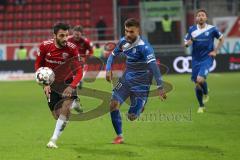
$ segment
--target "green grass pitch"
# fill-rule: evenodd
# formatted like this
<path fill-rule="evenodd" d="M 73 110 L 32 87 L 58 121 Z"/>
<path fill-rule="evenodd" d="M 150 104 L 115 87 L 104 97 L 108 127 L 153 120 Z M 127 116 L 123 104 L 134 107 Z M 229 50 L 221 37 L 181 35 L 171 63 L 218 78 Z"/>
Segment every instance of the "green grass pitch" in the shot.
<path fill-rule="evenodd" d="M 123 118 L 123 127 L 125 144 L 117 145 L 110 144 L 115 135 L 111 123 L 109 114 L 87 121 L 78 121 L 70 122 L 61 136 L 58 142 L 59 149 L 47 149 L 46 144 L 51 136 L 55 125 L 55 121 L 52 117 L 48 109 L 42 89 L 34 81 L 14 82 L 0 82 L 0 160 L 80 160 L 101 159 L 105 160 L 116 159 L 123 160 L 127 159 L 140 160 L 203 160 L 233 160 L 239 159 L 240 141 L 240 73 L 228 73 L 223 74 L 210 74 L 208 80 L 210 91 L 210 100 L 207 104 L 207 113 L 201 114 L 196 113 L 198 106 L 194 91 L 194 85 L 190 80 L 190 75 L 168 75 L 163 77 L 175 87 L 168 95 L 167 101 L 161 102 L 157 97 L 149 99 L 144 113 L 138 121 L 133 122 L 127 121 L 125 115 Z M 112 86 L 102 79 L 98 79 L 93 83 L 85 83 L 85 87 L 92 87 L 110 92 Z M 84 96 L 81 101 L 87 111 L 93 108 L 102 101 Z M 121 109 L 122 113 L 126 113 L 128 107 L 125 103 Z"/>

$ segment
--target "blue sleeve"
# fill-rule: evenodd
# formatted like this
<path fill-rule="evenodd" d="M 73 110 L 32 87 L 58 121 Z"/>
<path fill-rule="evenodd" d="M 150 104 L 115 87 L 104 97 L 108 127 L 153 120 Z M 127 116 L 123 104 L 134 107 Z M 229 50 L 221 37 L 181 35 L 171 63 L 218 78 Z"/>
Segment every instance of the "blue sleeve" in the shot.
<path fill-rule="evenodd" d="M 184 42 L 185 42 L 192 39 L 191 32 L 191 27 L 190 27 L 187 34 L 186 34 L 184 38 Z"/>
<path fill-rule="evenodd" d="M 162 80 L 160 71 L 156 62 L 156 60 L 153 48 L 149 45 L 146 45 L 143 52 L 145 60 L 146 60 L 146 62 L 149 66 L 149 67 L 152 71 L 155 79 L 157 83 L 158 88 L 161 88 L 162 86 Z"/>
<path fill-rule="evenodd" d="M 112 53 L 115 57 L 117 55 L 122 52 L 123 52 L 123 47 L 125 43 L 126 45 L 127 41 L 124 39 L 126 38 L 121 38 L 114 49 Z"/>
<path fill-rule="evenodd" d="M 219 39 L 222 35 L 222 34 L 215 26 L 213 34 L 215 36 L 213 37 Z"/>
<path fill-rule="evenodd" d="M 158 66 L 157 65 L 156 61 L 152 61 L 154 62 L 151 62 L 148 64 L 153 73 L 155 79 L 157 83 L 158 88 L 162 88 L 163 87 L 162 84 L 162 77 Z"/>
<path fill-rule="evenodd" d="M 147 64 L 148 63 L 149 63 L 153 61 L 157 61 L 156 60 L 153 48 L 149 45 L 146 45 L 144 48 L 143 52 L 144 58 Z"/>
<path fill-rule="evenodd" d="M 106 71 L 110 71 L 111 70 L 111 66 L 114 58 L 114 55 L 112 54 L 110 54 L 107 60 L 106 69 Z"/>

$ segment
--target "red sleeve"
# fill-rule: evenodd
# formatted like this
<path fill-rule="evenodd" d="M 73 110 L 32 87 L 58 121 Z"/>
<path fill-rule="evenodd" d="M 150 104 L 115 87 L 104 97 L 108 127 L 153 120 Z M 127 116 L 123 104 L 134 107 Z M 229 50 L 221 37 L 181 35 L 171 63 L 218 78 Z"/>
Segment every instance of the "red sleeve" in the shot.
<path fill-rule="evenodd" d="M 39 68 L 43 66 L 44 59 L 45 57 L 44 44 L 42 43 L 39 47 L 37 54 L 36 60 L 35 63 L 35 71 Z"/>
<path fill-rule="evenodd" d="M 89 57 L 93 56 L 93 47 L 91 42 L 89 42 L 91 41 L 87 39 L 85 40 L 86 44 L 86 47 L 88 51 L 89 51 L 88 56 Z"/>
<path fill-rule="evenodd" d="M 76 75 L 75 75 L 73 80 L 71 84 L 69 85 L 73 88 L 76 88 L 79 82 L 81 81 L 83 73 L 82 66 L 79 60 L 80 59 L 78 50 L 77 49 L 76 47 L 73 51 L 74 55 L 73 59 L 72 60 L 72 64 L 74 69 L 76 73 Z"/>

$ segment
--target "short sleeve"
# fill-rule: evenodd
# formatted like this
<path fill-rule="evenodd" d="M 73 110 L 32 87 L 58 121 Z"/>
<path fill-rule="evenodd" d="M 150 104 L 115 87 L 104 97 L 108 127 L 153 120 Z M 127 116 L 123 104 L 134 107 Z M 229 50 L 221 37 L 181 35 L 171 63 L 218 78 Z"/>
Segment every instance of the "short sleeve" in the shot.
<path fill-rule="evenodd" d="M 143 53 L 144 51 L 143 55 L 144 53 L 144 57 L 146 61 L 146 63 L 149 63 L 153 61 L 157 61 L 156 60 L 153 48 L 151 46 L 147 45 L 145 47 L 144 45 Z"/>
<path fill-rule="evenodd" d="M 185 43 L 186 42 L 192 39 L 191 32 L 191 27 L 190 27 L 187 33 L 184 38 Z"/>
<path fill-rule="evenodd" d="M 213 32 L 214 38 L 217 38 L 218 39 L 222 37 L 224 35 L 215 27 L 214 26 L 214 31 Z"/>

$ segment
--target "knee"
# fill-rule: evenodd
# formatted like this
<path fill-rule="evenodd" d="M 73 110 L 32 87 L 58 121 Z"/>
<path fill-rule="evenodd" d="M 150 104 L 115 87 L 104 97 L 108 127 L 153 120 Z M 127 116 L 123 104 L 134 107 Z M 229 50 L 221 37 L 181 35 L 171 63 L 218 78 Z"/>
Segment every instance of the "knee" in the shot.
<path fill-rule="evenodd" d="M 131 121 L 132 121 L 136 120 L 138 116 L 133 113 L 129 113 L 128 115 L 128 119 Z"/>
<path fill-rule="evenodd" d="M 110 105 L 110 112 L 114 111 L 119 109 L 119 102 L 115 100 L 111 100 Z"/>
<path fill-rule="evenodd" d="M 205 79 L 202 77 L 198 76 L 196 80 L 196 81 L 199 85 L 204 83 Z"/>

